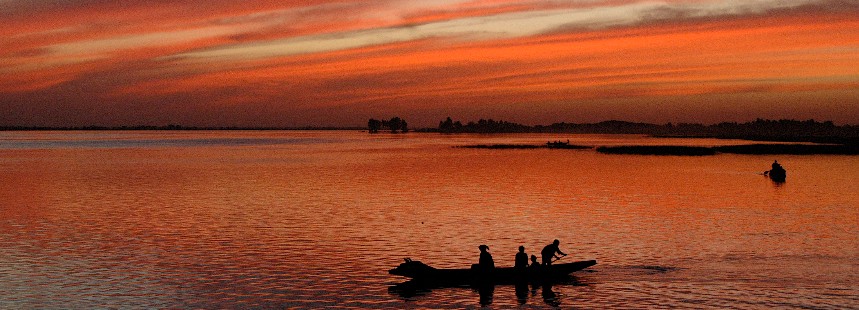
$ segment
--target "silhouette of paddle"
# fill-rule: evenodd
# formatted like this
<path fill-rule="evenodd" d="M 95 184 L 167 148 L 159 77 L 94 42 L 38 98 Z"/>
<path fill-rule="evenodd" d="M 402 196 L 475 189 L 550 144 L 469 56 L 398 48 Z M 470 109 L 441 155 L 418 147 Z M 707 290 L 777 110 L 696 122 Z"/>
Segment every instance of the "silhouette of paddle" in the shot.
<path fill-rule="evenodd" d="M 567 256 L 566 254 L 562 255 L 561 257 L 557 257 L 557 258 L 552 260 L 553 263 L 557 261 L 562 259 L 563 258 Z"/>

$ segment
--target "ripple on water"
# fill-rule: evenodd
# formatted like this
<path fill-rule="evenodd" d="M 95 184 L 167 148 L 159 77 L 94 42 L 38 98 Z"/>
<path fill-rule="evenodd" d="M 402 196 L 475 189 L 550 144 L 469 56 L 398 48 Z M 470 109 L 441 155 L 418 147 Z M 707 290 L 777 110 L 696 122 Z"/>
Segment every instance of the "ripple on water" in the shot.
<path fill-rule="evenodd" d="M 778 160 L 790 164 L 796 178 L 778 188 L 756 174 L 763 160 L 759 157 L 724 155 L 713 158 L 603 156 L 591 151 L 559 152 L 536 150 L 503 152 L 448 148 L 452 144 L 483 140 L 544 143 L 546 136 L 486 137 L 455 137 L 424 135 L 392 138 L 338 133 L 248 133 L 242 139 L 261 139 L 266 143 L 224 142 L 218 136 L 184 137 L 207 145 L 166 145 L 140 148 L 76 147 L 0 149 L 0 308 L 476 308 L 490 300 L 473 288 L 428 288 L 405 294 L 388 288 L 406 280 L 386 273 L 406 256 L 443 268 L 463 268 L 476 261 L 478 244 L 489 244 L 498 266 L 510 266 L 517 247 L 523 244 L 532 255 L 553 239 L 560 239 L 569 259 L 597 259 L 600 265 L 576 274 L 576 282 L 529 289 L 524 296 L 512 286 L 496 286 L 491 294 L 492 308 L 534 307 L 591 308 L 850 308 L 859 303 L 856 278 L 857 210 L 859 187 L 853 157 L 791 157 Z M 317 142 L 279 140 L 271 134 L 292 135 Z M 621 145 L 625 143 L 601 136 L 593 142 Z"/>

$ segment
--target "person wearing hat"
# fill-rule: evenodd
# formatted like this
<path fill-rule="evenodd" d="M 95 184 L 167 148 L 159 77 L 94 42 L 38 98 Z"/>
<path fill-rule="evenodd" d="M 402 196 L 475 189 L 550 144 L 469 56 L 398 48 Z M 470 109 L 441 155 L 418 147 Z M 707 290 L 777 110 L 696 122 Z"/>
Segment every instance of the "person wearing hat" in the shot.
<path fill-rule="evenodd" d="M 488 251 L 489 247 L 486 245 L 481 245 L 477 248 L 479 248 L 481 252 L 480 254 L 479 261 L 478 265 L 480 269 L 485 271 L 490 270 L 495 268 L 493 259 L 491 255 Z"/>

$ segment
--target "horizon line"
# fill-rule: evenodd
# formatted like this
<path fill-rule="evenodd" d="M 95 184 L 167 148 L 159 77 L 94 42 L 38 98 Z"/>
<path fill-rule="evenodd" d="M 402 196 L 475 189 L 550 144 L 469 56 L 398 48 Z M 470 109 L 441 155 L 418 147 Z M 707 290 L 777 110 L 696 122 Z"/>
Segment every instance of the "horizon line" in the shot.
<path fill-rule="evenodd" d="M 307 125 L 299 126 L 205 126 L 168 124 L 166 125 L 119 125 L 115 126 L 95 125 L 69 126 L 42 126 L 0 125 L 0 131 L 45 131 L 54 130 L 63 131 L 86 130 L 367 130 L 366 126 Z M 468 121 L 462 124 L 483 120 L 509 123 L 529 127 L 547 127 L 560 124 L 575 125 L 591 125 L 615 122 L 631 124 L 664 126 L 669 125 L 690 125 L 713 126 L 723 124 L 749 124 L 762 121 L 767 122 L 780 122 L 784 121 L 799 122 L 829 123 L 837 127 L 850 127 L 859 126 L 859 124 L 839 124 L 831 120 L 801 119 L 772 119 L 758 118 L 752 121 L 725 121 L 710 123 L 682 122 L 668 122 L 662 123 L 640 122 L 612 119 L 595 122 L 570 122 L 562 121 L 549 124 L 541 124 L 531 125 L 507 121 L 502 119 L 496 120 L 489 118 L 481 118 L 476 121 Z M 412 131 L 418 130 L 437 129 L 437 127 L 412 127 Z M 439 122 L 444 121 L 447 117 Z"/>

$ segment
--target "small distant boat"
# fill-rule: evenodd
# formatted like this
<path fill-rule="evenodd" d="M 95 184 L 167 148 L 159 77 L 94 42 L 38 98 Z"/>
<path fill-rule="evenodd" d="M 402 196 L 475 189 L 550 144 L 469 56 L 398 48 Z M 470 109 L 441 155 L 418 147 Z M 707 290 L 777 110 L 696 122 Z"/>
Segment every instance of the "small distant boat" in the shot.
<path fill-rule="evenodd" d="M 567 148 L 569 145 L 570 141 L 568 139 L 566 142 L 558 141 L 550 141 L 546 143 L 546 144 L 548 148 Z"/>
<path fill-rule="evenodd" d="M 597 261 L 593 260 L 554 264 L 549 266 L 542 266 L 537 270 L 516 270 L 512 267 L 501 267 L 486 271 L 473 268 L 467 269 L 440 269 L 429 266 L 419 261 L 414 261 L 406 258 L 404 263 L 389 271 L 390 274 L 412 278 L 417 281 L 431 283 L 452 285 L 457 284 L 513 284 L 528 281 L 548 281 L 568 278 L 570 273 L 596 265 Z"/>
<path fill-rule="evenodd" d="M 785 182 L 786 180 L 786 170 L 782 168 L 780 169 L 773 169 L 765 172 L 765 176 L 766 174 L 772 181 L 777 182 Z"/>
<path fill-rule="evenodd" d="M 776 162 L 772 165 L 772 169 L 764 172 L 764 175 L 769 177 L 772 181 L 777 182 L 785 182 L 786 178 L 786 171 L 781 165 Z"/>

